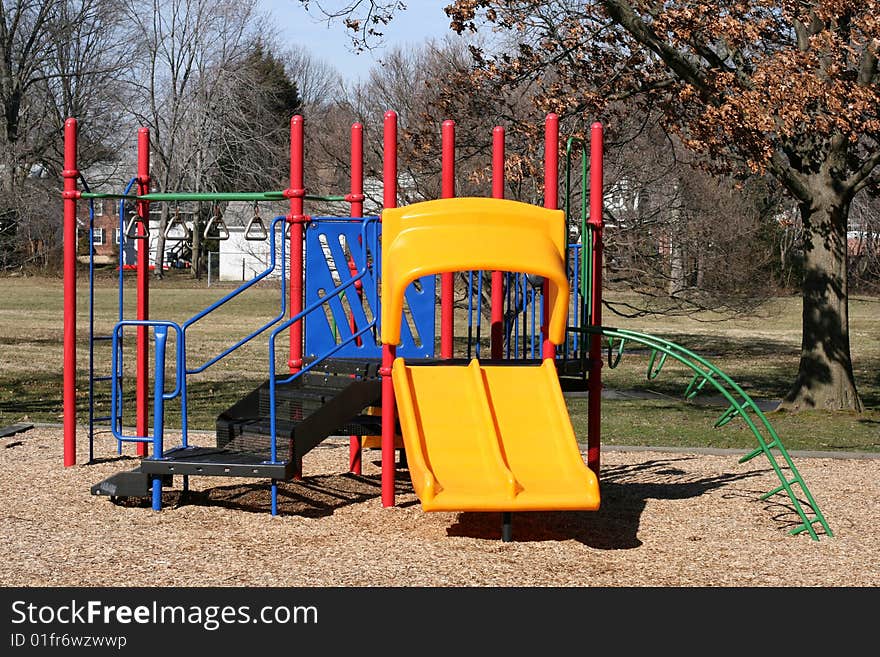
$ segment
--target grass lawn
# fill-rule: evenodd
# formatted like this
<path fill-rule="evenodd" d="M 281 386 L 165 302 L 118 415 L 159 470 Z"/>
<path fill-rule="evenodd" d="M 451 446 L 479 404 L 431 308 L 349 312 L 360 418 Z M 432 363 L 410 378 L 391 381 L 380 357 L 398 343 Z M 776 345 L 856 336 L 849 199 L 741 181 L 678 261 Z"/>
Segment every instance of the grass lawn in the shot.
<path fill-rule="evenodd" d="M 61 423 L 63 294 L 61 278 L 0 277 L 0 426 L 23 421 Z M 800 299 L 789 297 L 774 300 L 752 316 L 718 322 L 715 317 L 620 319 L 606 314 L 606 325 L 650 333 L 676 342 L 705 357 L 729 374 L 754 400 L 771 403 L 785 394 L 797 371 L 800 340 Z M 658 379 L 646 380 L 649 353 L 632 348 L 615 369 L 603 368 L 603 381 L 607 391 L 633 391 L 632 395 L 603 400 L 602 427 L 604 444 L 753 448 L 756 440 L 739 418 L 716 430 L 712 425 L 727 403 L 713 404 L 707 388 L 706 399 L 686 403 L 681 396 L 691 377 L 690 370 L 669 360 Z M 767 412 L 768 417 L 788 449 L 880 451 L 880 334 L 876 329 L 880 311 L 880 299 L 856 297 L 850 299 L 850 327 L 856 379 L 866 410 L 863 414 L 810 412 L 795 414 Z M 213 429 L 216 415 L 266 379 L 267 345 L 262 337 L 188 379 L 190 428 Z M 194 369 L 275 317 L 280 299 L 277 284 L 257 285 L 187 331 L 188 366 Z M 182 322 L 232 289 L 229 284 L 207 286 L 174 275 L 162 281 L 151 280 L 150 317 Z M 88 394 L 88 288 L 81 281 L 78 298 L 78 391 L 79 423 L 87 422 Z M 109 334 L 115 322 L 117 292 L 115 276 L 99 280 L 95 290 L 96 334 Z M 586 438 L 586 399 L 572 396 L 568 401 L 573 423 L 580 438 Z M 96 375 L 109 373 L 110 343 L 96 343 Z M 125 280 L 125 317 L 134 317 L 134 277 Z M 124 359 L 128 382 L 132 381 L 134 339 L 127 339 Z M 108 383 L 98 384 L 97 396 L 102 402 L 98 415 L 108 414 Z M 179 426 L 179 407 L 170 403 L 166 415 L 168 426 Z M 284 371 L 286 340 L 278 344 L 278 371 Z M 126 425 L 134 418 L 126 405 Z"/>

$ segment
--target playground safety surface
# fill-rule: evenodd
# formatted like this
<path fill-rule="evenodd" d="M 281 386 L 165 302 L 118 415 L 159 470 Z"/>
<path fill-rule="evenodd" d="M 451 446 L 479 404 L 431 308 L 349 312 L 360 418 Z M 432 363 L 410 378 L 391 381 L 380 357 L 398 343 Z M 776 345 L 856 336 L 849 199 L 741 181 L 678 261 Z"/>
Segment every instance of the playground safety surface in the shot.
<path fill-rule="evenodd" d="M 499 513 L 424 513 L 413 491 L 406 470 L 398 469 L 398 507 L 381 508 L 378 449 L 365 451 L 363 476 L 347 475 L 348 439 L 332 437 L 304 458 L 305 480 L 280 485 L 279 517 L 270 517 L 268 481 L 192 477 L 190 494 L 181 496 L 179 478 L 164 495 L 165 510 L 155 513 L 145 504 L 118 505 L 88 492 L 92 484 L 139 461 L 133 456 L 117 456 L 112 439 L 98 439 L 97 464 L 62 468 L 62 429 L 37 427 L 0 440 L 0 586 L 512 586 L 630 586 L 653 587 L 700 586 L 880 586 L 880 527 L 876 502 L 880 497 L 880 458 L 793 457 L 835 535 L 814 541 L 805 533 L 794 537 L 786 533 L 800 521 L 787 497 L 781 494 L 762 502 L 760 496 L 779 484 L 768 462 L 760 457 L 739 465 L 738 455 L 619 449 L 603 451 L 600 510 L 593 512 L 534 512 L 513 514 L 513 543 L 501 542 Z M 209 445 L 210 435 L 196 435 L 190 441 Z M 77 438 L 80 446 L 87 445 L 84 429 Z"/>

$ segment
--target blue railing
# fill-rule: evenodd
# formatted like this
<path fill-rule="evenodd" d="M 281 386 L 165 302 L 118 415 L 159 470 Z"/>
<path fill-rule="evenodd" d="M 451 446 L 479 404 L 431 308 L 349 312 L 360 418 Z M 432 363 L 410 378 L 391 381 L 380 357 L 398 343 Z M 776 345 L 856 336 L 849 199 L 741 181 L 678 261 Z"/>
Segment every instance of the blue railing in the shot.
<path fill-rule="evenodd" d="M 113 334 L 113 363 L 121 361 L 119 350 L 124 327 L 153 327 L 155 352 L 153 436 L 125 435 L 122 430 L 120 377 L 114 377 L 112 393 L 111 413 L 119 419 L 119 427 L 113 427 L 114 437 L 120 442 L 134 442 L 153 443 L 152 459 L 161 459 L 164 453 L 164 403 L 180 396 L 182 443 L 185 448 L 188 443 L 187 399 L 187 376 L 201 372 L 283 320 L 286 311 L 285 240 L 281 241 L 281 310 L 277 316 L 198 367 L 190 369 L 186 365 L 186 332 L 189 327 L 269 275 L 277 266 L 275 242 L 278 224 L 287 219 L 281 215 L 273 220 L 270 237 L 270 263 L 263 272 L 198 313 L 182 324 L 165 320 L 126 320 L 116 323 Z M 275 368 L 275 340 L 279 334 L 365 277 L 370 264 L 365 256 L 365 268 L 345 284 L 335 288 L 333 292 L 305 308 L 272 331 L 269 341 L 271 449 L 271 463 L 277 463 L 277 428 L 275 406 L 275 385 L 289 383 L 377 325 L 378 313 L 373 321 L 293 375 L 276 381 Z M 165 392 L 166 348 L 169 328 L 177 333 L 175 360 L 175 388 L 170 392 Z M 362 245 L 369 244 L 373 254 L 378 254 L 378 217 L 369 217 L 362 220 Z M 154 484 L 153 497 L 162 491 Z"/>
<path fill-rule="evenodd" d="M 154 421 L 153 436 L 124 435 L 122 431 L 121 390 L 117 391 L 119 377 L 115 368 L 112 389 L 111 415 L 118 418 L 118 427 L 113 426 L 113 434 L 121 446 L 122 442 L 152 442 L 154 446 L 153 458 L 160 458 L 164 451 L 162 435 L 164 430 L 164 407 L 161 422 L 155 424 L 156 408 L 180 394 L 181 402 L 181 422 L 182 444 L 185 448 L 188 444 L 188 410 L 186 388 L 186 375 L 199 373 L 262 333 L 282 319 L 286 313 L 285 266 L 281 267 L 281 311 L 275 318 L 197 368 L 191 370 L 187 368 L 185 346 L 187 329 L 208 314 L 220 307 L 272 273 L 277 266 L 276 247 L 276 236 L 278 225 L 287 219 L 283 215 L 273 219 L 270 236 L 270 260 L 265 270 L 244 285 L 240 286 L 186 321 L 181 325 L 174 322 L 146 320 L 127 320 L 118 322 L 113 332 L 113 363 L 121 363 L 119 344 L 122 329 L 126 326 L 153 326 L 157 352 L 155 358 L 155 380 L 165 380 L 165 344 L 168 328 L 173 328 L 178 333 L 178 341 L 175 367 L 177 384 L 174 394 L 169 395 L 157 388 L 154 401 Z M 285 240 L 281 239 L 281 263 L 285 263 Z M 158 351 L 160 338 L 163 342 L 161 360 Z M 160 336 L 159 327 L 164 328 L 165 336 Z"/>
<path fill-rule="evenodd" d="M 212 312 L 268 276 L 276 268 L 275 241 L 277 224 L 287 219 L 283 215 L 273 219 L 270 230 L 270 262 L 267 268 L 258 275 L 187 320 L 183 325 L 184 331 Z M 281 293 L 281 305 L 279 314 L 273 319 L 216 356 L 210 359 L 200 366 L 193 369 L 186 369 L 187 375 L 200 373 L 234 351 L 262 333 L 282 319 L 286 313 L 286 267 L 282 266 L 280 287 Z M 282 265 L 286 261 L 285 248 L 286 240 L 281 239 L 281 259 Z"/>
<path fill-rule="evenodd" d="M 543 286 L 532 284 L 525 273 L 504 272 L 504 284 L 506 297 L 504 334 L 506 338 L 505 358 L 539 358 L 541 353 L 541 330 L 543 305 Z M 473 356 L 480 358 L 481 327 L 483 304 L 483 271 L 467 271 L 467 326 L 466 355 L 469 360 Z M 576 243 L 568 245 L 568 260 L 570 288 L 569 323 L 580 327 L 586 300 L 581 298 L 582 290 L 580 271 L 582 264 L 583 245 Z M 557 356 L 564 360 L 580 356 L 579 349 L 583 341 L 578 332 L 569 331 L 564 344 L 558 347 Z"/>
<path fill-rule="evenodd" d="M 158 445 L 159 449 L 155 454 L 162 454 L 161 434 L 164 422 L 164 401 L 171 400 L 182 394 L 185 398 L 186 384 L 184 370 L 180 367 L 185 349 L 185 337 L 182 327 L 175 322 L 164 320 L 124 320 L 117 323 L 112 334 L 112 353 L 115 362 L 118 357 L 122 331 L 126 326 L 145 327 L 153 327 L 154 339 L 156 345 L 154 387 L 154 435 L 150 437 L 124 434 L 121 429 L 113 428 L 114 437 L 121 442 L 153 442 L 155 449 Z M 165 349 L 168 329 L 173 329 L 177 333 L 175 387 L 171 393 L 164 392 L 165 366 Z M 112 385 L 111 414 L 121 417 L 121 410 L 117 406 L 119 377 L 114 377 Z M 183 422 L 183 431 L 186 432 L 186 419 L 184 415 Z M 161 417 L 161 422 L 156 418 Z"/>
<path fill-rule="evenodd" d="M 274 329 L 269 338 L 269 383 L 270 399 L 271 463 L 277 463 L 277 422 L 276 403 L 277 385 L 290 383 L 315 367 L 322 361 L 332 356 L 346 345 L 378 326 L 379 313 L 374 313 L 373 320 L 337 344 L 321 356 L 310 362 L 297 372 L 281 380 L 276 380 L 276 352 L 275 343 L 278 335 L 301 319 L 365 278 L 371 264 L 366 256 L 366 253 L 372 252 L 374 259 L 378 253 L 378 217 L 367 217 L 362 220 L 360 245 L 367 250 L 364 256 L 364 269 L 343 284 L 334 288 L 333 292 L 315 301 Z M 378 289 L 378 277 L 373 277 L 375 284 Z M 273 495 L 273 515 L 274 513 L 275 495 Z M 339 221 L 351 221 L 351 219 L 340 219 Z"/>

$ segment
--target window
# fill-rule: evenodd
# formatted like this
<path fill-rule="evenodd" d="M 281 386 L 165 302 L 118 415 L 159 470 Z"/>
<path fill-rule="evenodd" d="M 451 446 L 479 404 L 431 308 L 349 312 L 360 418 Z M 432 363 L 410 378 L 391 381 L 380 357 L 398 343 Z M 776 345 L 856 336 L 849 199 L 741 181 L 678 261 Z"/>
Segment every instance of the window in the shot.
<path fill-rule="evenodd" d="M 114 229 L 114 244 L 119 244 L 120 240 L 120 233 L 121 231 L 119 227 L 118 227 Z"/>
<path fill-rule="evenodd" d="M 92 246 L 103 246 L 105 243 L 105 228 L 101 228 L 95 227 L 93 231 L 92 238 Z"/>
<path fill-rule="evenodd" d="M 103 200 L 98 200 L 93 201 L 94 212 L 94 216 L 103 216 L 104 212 Z"/>

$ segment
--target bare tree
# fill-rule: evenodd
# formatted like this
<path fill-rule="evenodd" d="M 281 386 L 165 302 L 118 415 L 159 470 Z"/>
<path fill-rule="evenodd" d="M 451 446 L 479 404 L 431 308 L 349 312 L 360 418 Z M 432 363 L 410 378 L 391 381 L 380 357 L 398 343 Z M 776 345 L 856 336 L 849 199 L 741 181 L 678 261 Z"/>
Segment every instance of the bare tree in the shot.
<path fill-rule="evenodd" d="M 143 110 L 134 112 L 138 122 L 151 128 L 155 187 L 164 191 L 184 190 L 198 192 L 282 185 L 289 118 L 299 102 L 295 86 L 285 80 L 283 59 L 274 55 L 272 43 L 262 36 L 266 26 L 254 0 L 235 2 L 227 0 L 153 0 L 152 13 L 143 11 L 142 3 L 129 1 L 127 8 L 133 31 L 132 37 L 143 56 L 136 63 L 131 82 Z M 165 230 L 170 208 L 163 203 L 157 244 L 156 274 L 161 277 Z M 201 245 L 197 239 L 193 249 L 194 275 L 200 276 Z M 203 225 L 211 208 L 203 207 L 196 224 Z"/>
<path fill-rule="evenodd" d="M 25 258 L 32 258 L 34 239 L 30 235 L 38 226 L 24 226 L 21 244 L 14 239 L 23 222 L 36 221 L 40 224 L 40 249 L 50 249 L 57 245 L 58 235 L 49 235 L 42 217 L 47 212 L 60 212 L 60 200 L 39 202 L 35 199 L 49 199 L 56 188 L 62 162 L 60 131 L 65 117 L 72 116 L 82 119 L 79 149 L 79 165 L 83 170 L 96 161 L 109 159 L 118 144 L 119 127 L 122 117 L 117 83 L 126 59 L 127 44 L 119 38 L 119 17 L 114 0 L 20 0 L 0 4 L 0 102 L 4 108 L 0 123 L 0 264 L 8 266 L 16 262 L 13 251 L 22 247 Z"/>

